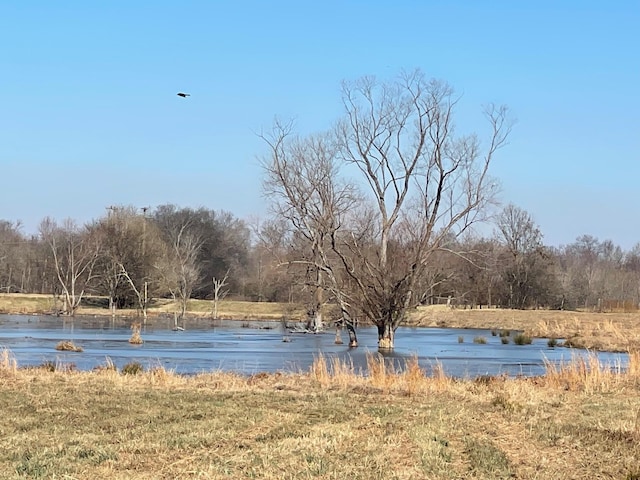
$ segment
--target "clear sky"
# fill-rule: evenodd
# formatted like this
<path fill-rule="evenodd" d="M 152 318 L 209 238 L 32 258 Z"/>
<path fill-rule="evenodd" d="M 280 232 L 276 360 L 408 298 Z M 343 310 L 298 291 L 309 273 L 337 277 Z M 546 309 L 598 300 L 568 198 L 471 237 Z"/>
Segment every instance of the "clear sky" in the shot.
<path fill-rule="evenodd" d="M 34 233 L 42 217 L 73 218 L 82 222 L 105 215 L 107 205 L 157 206 L 164 203 L 227 210 L 244 219 L 266 215 L 258 157 L 267 151 L 255 133 L 270 127 L 275 116 L 296 119 L 301 133 L 325 130 L 340 116 L 340 81 L 370 74 L 389 79 L 403 69 L 421 68 L 427 75 L 448 81 L 462 97 L 457 122 L 463 131 L 482 130 L 481 105 L 491 102 L 508 104 L 517 120 L 509 145 L 497 156 L 492 173 L 502 181 L 501 201 L 526 209 L 540 226 L 548 245 L 566 244 L 587 233 L 629 248 L 640 240 L 640 1 L 444 1 L 415 0 L 231 1 L 89 1 L 0 1 L 0 219 L 23 221 L 25 233 Z M 180 90 L 192 94 L 186 100 L 175 95 Z"/>

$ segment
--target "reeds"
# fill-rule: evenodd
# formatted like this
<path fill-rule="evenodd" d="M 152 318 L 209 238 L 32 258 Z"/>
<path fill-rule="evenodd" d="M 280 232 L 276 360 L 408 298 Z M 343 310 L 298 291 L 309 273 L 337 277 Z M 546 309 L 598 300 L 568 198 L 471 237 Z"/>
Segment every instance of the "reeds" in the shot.
<path fill-rule="evenodd" d="M 640 353 L 630 351 L 626 368 L 619 362 L 608 364 L 602 363 L 594 352 L 586 355 L 573 355 L 570 361 L 555 364 L 545 359 L 545 373 L 544 378 L 547 384 L 553 386 L 573 391 L 600 392 L 612 391 L 630 381 L 637 383 L 640 378 Z"/>
<path fill-rule="evenodd" d="M 192 377 L 185 377 L 166 370 L 160 366 L 152 366 L 147 370 L 137 362 L 131 362 L 119 371 L 108 357 L 105 365 L 85 374 L 105 375 L 121 379 L 136 377 L 136 381 L 158 385 L 197 383 L 208 388 L 221 387 L 244 390 L 266 385 L 275 388 L 298 388 L 305 378 L 312 379 L 321 387 L 328 390 L 354 390 L 363 393 L 412 395 L 437 391 L 447 391 L 455 386 L 474 385 L 447 376 L 441 363 L 435 362 L 427 367 L 421 366 L 415 356 L 408 359 L 402 365 L 390 363 L 386 358 L 376 352 L 367 354 L 365 369 L 356 368 L 350 359 L 345 360 L 338 357 L 327 358 L 320 353 L 308 371 L 286 374 L 280 372 L 257 374 L 249 377 L 227 372 L 211 372 Z M 601 362 L 595 353 L 575 355 L 565 362 L 555 363 L 545 359 L 545 375 L 534 380 L 534 384 L 566 391 L 609 392 L 640 386 L 640 349 L 628 352 L 628 360 L 625 364 L 620 360 L 612 364 Z M 19 372 L 17 362 L 11 351 L 5 348 L 0 351 L 0 373 Z M 47 370 L 59 373 L 68 373 L 75 370 L 72 365 L 57 365 Z M 505 377 L 505 381 L 518 385 L 520 380 Z M 40 369 L 23 369 L 35 373 Z"/>
<path fill-rule="evenodd" d="M 81 352 L 83 352 L 83 348 L 74 344 L 72 341 L 61 341 L 56 345 L 55 349 L 59 351 Z"/>
<path fill-rule="evenodd" d="M 129 340 L 129 343 L 138 345 L 143 344 L 143 341 L 140 334 L 141 329 L 140 322 L 136 322 L 132 324 L 131 329 L 133 331 L 132 335 Z"/>
<path fill-rule="evenodd" d="M 441 364 L 437 362 L 432 366 L 430 374 L 420 366 L 417 357 L 412 357 L 406 360 L 404 365 L 395 365 L 387 361 L 385 357 L 377 353 L 368 353 L 366 359 L 366 372 L 356 371 L 352 361 L 345 361 L 335 357 L 328 359 L 322 354 L 317 356 L 310 369 L 310 376 L 325 388 L 355 388 L 364 392 L 397 393 L 412 395 L 424 391 L 441 390 L 453 381 L 445 373 Z"/>
<path fill-rule="evenodd" d="M 525 333 L 517 333 L 513 338 L 513 340 L 514 344 L 519 345 L 528 345 L 532 343 L 532 339 L 531 336 Z"/>
<path fill-rule="evenodd" d="M 341 360 L 337 357 L 333 357 L 328 360 L 321 352 L 316 358 L 311 366 L 310 371 L 311 377 L 318 381 L 322 386 L 327 387 L 333 385 L 344 387 L 352 383 L 353 379 L 362 379 L 362 372 L 356 372 L 353 363 Z"/>
<path fill-rule="evenodd" d="M 640 350 L 633 350 L 628 353 L 629 358 L 628 359 L 627 374 L 631 377 L 640 380 Z"/>
<path fill-rule="evenodd" d="M 13 373 L 17 372 L 17 362 L 14 356 L 9 349 L 3 348 L 0 354 L 0 371 L 4 372 Z"/>

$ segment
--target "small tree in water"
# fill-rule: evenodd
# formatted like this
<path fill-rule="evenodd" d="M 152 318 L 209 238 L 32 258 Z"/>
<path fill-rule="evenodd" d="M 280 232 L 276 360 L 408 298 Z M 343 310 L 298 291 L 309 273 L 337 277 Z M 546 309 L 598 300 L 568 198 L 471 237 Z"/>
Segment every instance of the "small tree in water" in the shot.
<path fill-rule="evenodd" d="M 346 116 L 327 134 L 302 139 L 294 136 L 290 125 L 276 124 L 272 135 L 264 137 L 271 149 L 271 156 L 263 162 L 266 175 L 265 192 L 273 198 L 274 212 L 288 221 L 294 231 L 307 239 L 308 251 L 297 260 L 321 271 L 322 287 L 328 290 L 340 308 L 345 324 L 351 332 L 356 315 L 367 319 L 378 327 L 378 348 L 393 349 L 395 329 L 405 320 L 408 311 L 419 303 L 427 267 L 435 251 L 448 248 L 474 223 L 481 220 L 486 206 L 493 200 L 497 184 L 488 176 L 488 169 L 496 151 L 505 144 L 510 128 L 505 107 L 488 107 L 485 112 L 491 129 L 484 153 L 476 135 L 456 136 L 453 121 L 454 108 L 458 100 L 446 83 L 426 78 L 420 71 L 402 74 L 396 81 L 381 84 L 369 76 L 343 86 L 342 99 Z M 357 175 L 354 183 L 346 180 L 345 173 Z"/>

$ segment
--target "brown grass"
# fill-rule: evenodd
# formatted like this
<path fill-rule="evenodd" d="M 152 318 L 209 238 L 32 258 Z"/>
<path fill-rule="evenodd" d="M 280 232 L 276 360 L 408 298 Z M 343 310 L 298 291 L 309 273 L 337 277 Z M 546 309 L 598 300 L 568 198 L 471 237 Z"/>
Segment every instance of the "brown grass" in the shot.
<path fill-rule="evenodd" d="M 15 373 L 17 370 L 17 363 L 15 357 L 8 348 L 3 348 L 0 354 L 0 371 L 7 373 Z"/>
<path fill-rule="evenodd" d="M 61 341 L 56 345 L 55 349 L 59 351 L 60 351 L 83 352 L 83 348 L 74 344 L 72 341 Z"/>
<path fill-rule="evenodd" d="M 355 373 L 351 364 L 319 357 L 310 371 L 296 374 L 258 374 L 248 377 L 222 372 L 183 377 L 156 367 L 135 375 L 124 375 L 109 367 L 96 372 L 48 372 L 41 369 L 17 369 L 6 349 L 0 358 L 0 432 L 0 478 L 154 478 L 370 479 L 549 478 L 631 478 L 640 472 L 640 387 L 637 362 L 616 374 L 591 358 L 566 364 L 538 379 L 487 378 L 480 381 L 462 381 L 450 379 L 421 370 L 413 358 L 399 371 L 391 371 L 376 354 L 368 358 L 374 374 Z"/>
<path fill-rule="evenodd" d="M 583 390 L 589 393 L 596 391 L 613 391 L 628 384 L 635 387 L 640 387 L 640 355 L 639 351 L 629 352 L 628 363 L 625 367 L 619 364 L 602 364 L 594 353 L 583 356 L 575 355 L 570 361 L 555 365 L 546 361 L 546 373 L 543 380 L 557 387 L 561 387 L 567 390 Z"/>
<path fill-rule="evenodd" d="M 132 344 L 139 345 L 144 343 L 144 342 L 141 336 L 141 326 L 139 322 L 135 322 L 131 325 L 132 335 L 129 340 L 129 343 Z"/>
<path fill-rule="evenodd" d="M 50 295 L 30 294 L 0 293 L 0 313 L 23 314 L 52 313 L 62 308 L 62 302 L 55 299 Z"/>
<path fill-rule="evenodd" d="M 534 310 L 484 309 L 454 309 L 444 306 L 435 306 L 431 307 L 419 307 L 410 318 L 410 324 L 415 326 L 461 328 L 482 328 L 487 329 L 520 331 L 532 337 L 564 339 L 569 340 L 571 345 L 588 349 L 624 352 L 640 348 L 640 313 L 604 313 Z"/>

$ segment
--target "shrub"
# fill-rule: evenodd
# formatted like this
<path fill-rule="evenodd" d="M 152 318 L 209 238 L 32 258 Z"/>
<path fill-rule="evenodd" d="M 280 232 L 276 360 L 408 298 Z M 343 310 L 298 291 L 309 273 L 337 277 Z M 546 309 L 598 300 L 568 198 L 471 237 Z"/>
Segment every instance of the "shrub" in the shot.
<path fill-rule="evenodd" d="M 79 346 L 77 346 L 71 341 L 61 341 L 55 346 L 56 350 L 63 351 L 79 352 L 83 352 L 83 348 Z"/>
<path fill-rule="evenodd" d="M 127 364 L 122 367 L 122 373 L 125 375 L 136 375 L 143 372 L 144 370 L 143 366 L 138 362 L 134 361 Z"/>
<path fill-rule="evenodd" d="M 500 338 L 509 337 L 511 332 L 508 330 L 501 330 L 500 333 Z"/>
<path fill-rule="evenodd" d="M 482 336 L 476 336 L 475 338 L 474 336 L 473 342 L 477 344 L 486 344 L 487 342 L 486 338 Z"/>
<path fill-rule="evenodd" d="M 464 337 L 462 336 L 458 336 L 458 343 L 463 343 L 464 341 Z"/>
<path fill-rule="evenodd" d="M 140 334 L 141 329 L 140 324 L 136 322 L 132 324 L 131 328 L 133 332 L 133 333 L 129 340 L 129 343 L 138 345 L 143 343 L 143 341 Z"/>
<path fill-rule="evenodd" d="M 548 339 L 547 345 L 549 346 L 547 347 L 553 348 L 557 346 L 558 344 L 558 340 L 552 337 L 553 338 Z"/>
<path fill-rule="evenodd" d="M 584 348 L 584 342 L 580 340 L 577 336 L 565 340 L 562 345 L 568 348 Z"/>
<path fill-rule="evenodd" d="M 510 340 L 511 339 L 507 336 L 501 336 L 500 339 L 502 344 L 509 344 Z"/>
<path fill-rule="evenodd" d="M 50 361 L 46 361 L 41 364 L 38 368 L 48 372 L 55 372 L 56 370 L 56 366 L 54 362 Z"/>
<path fill-rule="evenodd" d="M 497 336 L 497 332 L 498 333 L 496 329 L 494 328 L 495 329 L 491 329 L 491 335 L 493 336 Z"/>
<path fill-rule="evenodd" d="M 516 345 L 527 345 L 532 343 L 532 338 L 528 335 L 524 333 L 517 333 L 519 334 L 515 335 L 513 340 Z"/>

